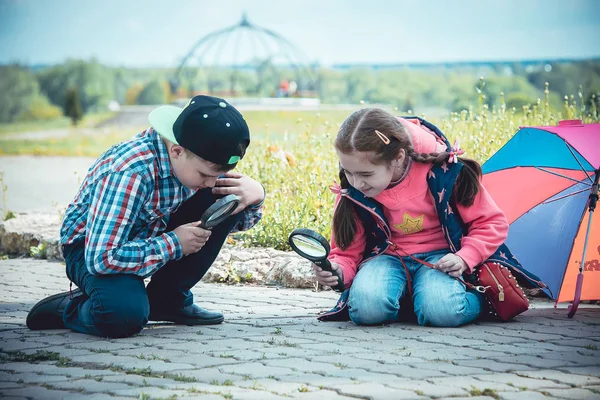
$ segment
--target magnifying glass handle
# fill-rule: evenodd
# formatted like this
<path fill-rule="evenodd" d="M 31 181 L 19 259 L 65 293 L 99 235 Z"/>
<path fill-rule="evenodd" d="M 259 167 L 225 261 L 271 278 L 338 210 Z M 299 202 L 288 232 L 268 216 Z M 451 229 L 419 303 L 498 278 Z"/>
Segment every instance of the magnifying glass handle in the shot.
<path fill-rule="evenodd" d="M 332 287 L 332 289 L 339 292 L 343 292 L 345 290 L 345 286 L 342 277 L 338 274 L 332 269 L 330 261 L 327 259 L 323 259 L 325 260 L 315 261 L 313 262 L 320 267 L 325 271 L 333 272 L 331 273 L 336 276 L 337 276 L 338 280 L 338 284 L 336 286 Z"/>

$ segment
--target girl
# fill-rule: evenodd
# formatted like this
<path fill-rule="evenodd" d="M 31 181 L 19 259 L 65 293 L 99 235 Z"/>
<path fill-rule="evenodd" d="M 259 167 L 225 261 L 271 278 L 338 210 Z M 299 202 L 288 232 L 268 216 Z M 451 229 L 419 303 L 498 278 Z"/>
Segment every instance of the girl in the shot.
<path fill-rule="evenodd" d="M 357 110 L 344 121 L 335 140 L 335 146 L 339 159 L 341 186 L 331 187 L 337 195 L 333 224 L 332 249 L 329 258 L 334 272 L 341 275 L 347 289 L 334 309 L 319 318 L 323 320 L 341 320 L 349 318 L 358 325 L 375 325 L 398 320 L 402 299 L 406 296 L 412 300 L 418 324 L 445 327 L 453 327 L 469 323 L 481 314 L 483 296 L 475 291 L 469 290 L 455 278 L 468 273 L 495 253 L 511 256 L 503 244 L 508 232 L 508 224 L 504 215 L 480 183 L 481 169 L 477 162 L 457 157 L 463 151 L 452 149 L 436 127 L 422 120 L 397 118 L 379 108 Z M 318 281 L 323 285 L 336 286 L 337 277 L 313 264 Z"/>

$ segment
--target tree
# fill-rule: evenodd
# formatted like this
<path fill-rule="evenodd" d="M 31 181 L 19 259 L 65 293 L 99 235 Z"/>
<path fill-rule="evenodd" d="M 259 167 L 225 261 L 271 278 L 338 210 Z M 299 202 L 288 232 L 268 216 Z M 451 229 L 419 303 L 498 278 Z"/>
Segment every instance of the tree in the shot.
<path fill-rule="evenodd" d="M 165 89 L 163 84 L 157 80 L 153 80 L 146 85 L 139 94 L 137 98 L 137 104 L 144 105 L 153 105 L 162 104 L 166 103 L 166 96 Z"/>
<path fill-rule="evenodd" d="M 101 111 L 106 109 L 109 101 L 115 99 L 115 82 L 114 73 L 112 69 L 101 64 L 97 60 L 93 59 L 89 61 L 79 60 L 69 60 L 64 63 L 39 72 L 37 76 L 41 91 L 56 105 L 64 107 L 68 88 L 75 87 L 79 88 L 79 96 L 82 109 L 84 113 Z"/>
<path fill-rule="evenodd" d="M 78 89 L 76 87 L 72 87 L 67 90 L 66 96 L 66 100 L 64 110 L 65 110 L 64 114 L 70 118 L 73 125 L 77 125 L 83 116 L 82 106 L 81 106 Z"/>
<path fill-rule="evenodd" d="M 35 98 L 39 96 L 39 86 L 33 74 L 28 68 L 18 65 L 0 66 L 0 122 L 11 122 L 17 120 L 23 113 L 27 111 Z"/>

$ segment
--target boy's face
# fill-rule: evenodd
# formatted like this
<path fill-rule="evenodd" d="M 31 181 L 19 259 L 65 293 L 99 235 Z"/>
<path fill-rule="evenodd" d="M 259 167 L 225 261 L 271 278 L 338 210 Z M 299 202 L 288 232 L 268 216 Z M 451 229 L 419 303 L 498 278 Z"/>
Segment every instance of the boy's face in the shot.
<path fill-rule="evenodd" d="M 174 174 L 181 183 L 189 189 L 196 190 L 214 187 L 217 179 L 224 172 L 219 172 L 214 168 L 214 164 L 201 158 L 193 153 L 184 149 L 183 147 L 174 144 L 169 150 L 169 154 Z"/>

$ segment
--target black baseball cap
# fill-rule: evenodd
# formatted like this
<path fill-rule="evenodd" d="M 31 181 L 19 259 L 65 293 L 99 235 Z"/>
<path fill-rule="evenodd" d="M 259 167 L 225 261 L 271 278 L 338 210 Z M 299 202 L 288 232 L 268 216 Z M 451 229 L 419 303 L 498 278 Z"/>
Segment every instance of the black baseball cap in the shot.
<path fill-rule="evenodd" d="M 151 125 L 159 134 L 170 141 L 183 147 L 204 159 L 218 165 L 231 165 L 236 163 L 244 156 L 245 150 L 250 142 L 249 128 L 241 113 L 225 100 L 220 98 L 203 95 L 199 95 L 192 98 L 184 108 L 167 105 L 156 108 L 150 113 L 148 118 Z"/>

